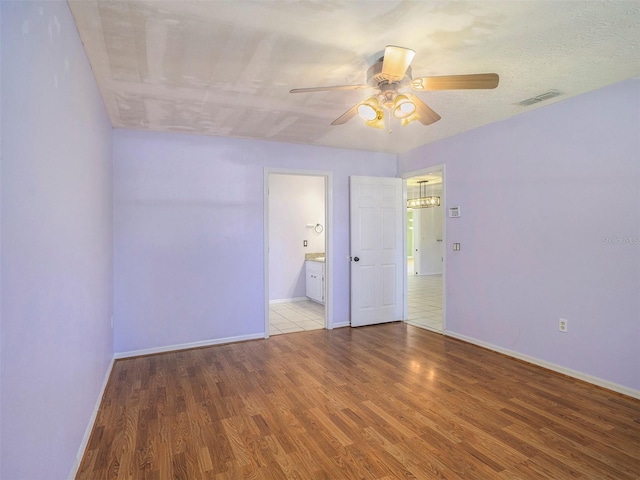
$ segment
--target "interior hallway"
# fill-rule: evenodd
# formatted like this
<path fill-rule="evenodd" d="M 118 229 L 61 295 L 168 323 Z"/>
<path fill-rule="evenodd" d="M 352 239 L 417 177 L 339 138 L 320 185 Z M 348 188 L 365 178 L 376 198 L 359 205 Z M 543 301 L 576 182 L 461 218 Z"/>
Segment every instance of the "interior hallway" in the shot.
<path fill-rule="evenodd" d="M 442 275 L 410 275 L 408 277 L 408 318 L 407 323 L 422 328 L 441 333 L 443 332 L 442 288 Z"/>

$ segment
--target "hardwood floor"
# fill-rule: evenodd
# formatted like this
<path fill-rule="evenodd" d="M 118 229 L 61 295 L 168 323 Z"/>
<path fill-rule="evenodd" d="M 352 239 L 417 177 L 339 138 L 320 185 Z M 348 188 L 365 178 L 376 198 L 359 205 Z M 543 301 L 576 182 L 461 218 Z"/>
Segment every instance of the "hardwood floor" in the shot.
<path fill-rule="evenodd" d="M 275 336 L 268 339 L 120 360 L 116 361 L 77 479 L 324 479 L 617 479 L 640 479 L 640 402 L 450 338 L 401 323 L 395 323 L 354 329 L 320 330 Z"/>

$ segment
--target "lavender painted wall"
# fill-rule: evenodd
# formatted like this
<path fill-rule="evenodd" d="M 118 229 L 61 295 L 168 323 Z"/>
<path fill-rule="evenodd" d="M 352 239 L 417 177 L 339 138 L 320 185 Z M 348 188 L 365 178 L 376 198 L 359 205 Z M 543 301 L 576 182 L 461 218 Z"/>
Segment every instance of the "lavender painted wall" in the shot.
<path fill-rule="evenodd" d="M 442 163 L 446 164 L 446 193 L 448 205 L 461 205 L 462 218 L 447 220 L 447 330 L 640 391 L 640 80 L 631 80 L 557 103 L 399 155 L 399 172 L 406 172 Z M 558 332 L 559 317 L 569 319 L 568 333 Z M 461 242 L 461 252 L 451 252 L 451 242 Z"/>
<path fill-rule="evenodd" d="M 186 343 L 260 334 L 264 332 L 264 251 L 263 242 L 264 212 L 263 191 L 265 167 L 333 171 L 333 215 L 334 323 L 349 321 L 348 176 L 353 175 L 396 176 L 395 155 L 237 139 L 122 130 L 114 130 L 114 337 L 116 352 L 127 352 Z"/>
<path fill-rule="evenodd" d="M 306 297 L 305 253 L 325 253 L 325 185 L 325 178 L 320 176 L 310 176 L 271 174 L 269 181 L 269 299 L 274 300 Z M 318 233 L 306 225 L 319 223 L 324 226 L 322 232 Z M 309 243 L 304 248 L 304 239 Z"/>
<path fill-rule="evenodd" d="M 111 128 L 73 20 L 66 2 L 4 2 L 0 3 L 2 82 L 0 92 L 2 106 L 1 249 L 1 370 L 0 374 L 2 447 L 0 477 L 9 480 L 68 478 L 114 351 L 110 321 L 112 305 L 111 154 Z"/>
<path fill-rule="evenodd" d="M 2 135 L 3 131 L 2 126 L 2 93 L 1 95 L 2 77 L 2 8 L 0 8 L 0 479 L 2 475 L 2 468 L 1 464 L 2 460 L 2 405 L 2 385 L 1 381 L 2 377 L 2 309 L 1 307 L 2 303 L 2 248 L 2 162 Z"/>

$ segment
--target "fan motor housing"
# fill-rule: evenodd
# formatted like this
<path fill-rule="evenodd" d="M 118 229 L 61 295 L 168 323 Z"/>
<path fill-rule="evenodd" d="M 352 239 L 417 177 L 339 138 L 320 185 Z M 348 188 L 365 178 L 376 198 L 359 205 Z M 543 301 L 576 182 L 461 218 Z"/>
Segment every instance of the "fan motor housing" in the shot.
<path fill-rule="evenodd" d="M 370 67 L 367 72 L 367 85 L 374 87 L 379 87 L 381 83 L 389 81 L 382 72 L 383 58 L 381 58 L 378 62 Z M 401 85 L 405 85 L 410 83 L 412 79 L 412 70 L 410 66 L 406 70 L 405 76 L 399 81 L 394 83 Z"/>

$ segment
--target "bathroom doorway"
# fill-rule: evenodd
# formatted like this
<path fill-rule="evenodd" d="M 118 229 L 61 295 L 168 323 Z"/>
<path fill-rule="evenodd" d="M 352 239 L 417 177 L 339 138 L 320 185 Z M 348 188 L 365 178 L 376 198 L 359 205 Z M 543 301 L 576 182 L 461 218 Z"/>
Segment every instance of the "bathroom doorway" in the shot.
<path fill-rule="evenodd" d="M 330 282 L 330 206 L 328 201 L 331 185 L 329 172 L 294 171 L 277 169 L 265 169 L 265 337 L 287 333 L 329 328 Z"/>

